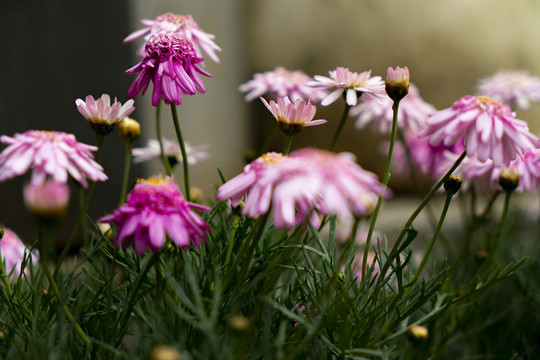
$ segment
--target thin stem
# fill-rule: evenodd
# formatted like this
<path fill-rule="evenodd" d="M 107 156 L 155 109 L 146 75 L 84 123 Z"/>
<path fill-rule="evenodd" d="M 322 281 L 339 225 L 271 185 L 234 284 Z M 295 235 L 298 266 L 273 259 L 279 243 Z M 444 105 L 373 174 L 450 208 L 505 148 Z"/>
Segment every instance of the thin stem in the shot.
<path fill-rule="evenodd" d="M 111 305 L 112 307 L 112 285 L 114 277 L 114 272 L 118 250 L 118 248 L 114 246 L 113 251 L 113 256 L 110 265 L 109 273 L 109 277 L 107 287 L 107 304 L 108 312 L 112 311 Z"/>
<path fill-rule="evenodd" d="M 131 152 L 133 145 L 134 144 L 130 141 L 126 143 L 126 150 L 124 162 L 124 171 L 122 183 L 120 200 L 119 204 L 121 205 L 125 202 L 126 198 L 127 191 L 129 178 L 130 169 L 131 161 Z"/>
<path fill-rule="evenodd" d="M 6 272 L 4 262 L 1 251 L 0 252 L 0 278 L 10 298 L 12 296 L 13 292 L 9 283 Z M 0 241 L 2 237 L 3 236 L 0 236 Z"/>
<path fill-rule="evenodd" d="M 294 135 L 286 135 L 286 141 L 283 153 L 284 155 L 288 155 L 292 141 Z"/>
<path fill-rule="evenodd" d="M 88 191 L 83 205 L 76 223 L 70 235 L 58 260 L 56 269 L 54 273 L 55 277 L 70 249 L 81 225 L 86 218 L 87 211 L 92 197 L 95 186 L 95 181 L 90 181 Z M 97 163 L 100 163 L 106 138 L 106 135 L 98 135 L 98 150 L 95 158 Z"/>
<path fill-rule="evenodd" d="M 349 104 L 345 103 L 345 107 L 338 127 L 329 147 L 328 150 L 332 151 L 334 147 L 341 132 L 343 128 L 349 113 L 349 111 L 351 107 Z"/>
<path fill-rule="evenodd" d="M 491 245 L 491 252 L 493 253 L 497 250 L 498 242 L 499 242 L 502 231 L 503 226 L 507 216 L 509 207 L 510 200 L 511 194 L 512 196 L 513 191 L 505 191 L 505 195 L 503 211 L 502 215 L 497 228 L 493 237 Z"/>
<path fill-rule="evenodd" d="M 391 176 L 390 171 L 395 143 L 397 134 L 397 124 L 399 105 L 399 101 L 394 101 L 392 108 L 393 110 L 393 114 L 392 129 L 389 148 L 385 169 L 383 175 L 383 180 L 382 184 L 385 192 Z M 364 250 L 362 266 L 362 277 L 365 278 L 367 269 L 367 260 L 372 236 L 377 219 L 379 211 L 383 201 L 384 193 L 381 193 L 378 198 L 378 200 L 372 216 Z"/>
<path fill-rule="evenodd" d="M 181 150 L 182 156 L 183 171 L 184 175 L 184 179 L 186 198 L 187 202 L 191 200 L 190 194 L 189 173 L 189 167 L 187 155 L 178 119 L 178 116 L 175 104 L 171 104 L 171 109 L 174 125 Z"/>
<path fill-rule="evenodd" d="M 161 109 L 161 100 L 157 103 L 156 110 L 156 132 L 159 143 L 162 160 L 166 170 L 168 176 L 172 176 L 172 168 L 164 150 L 162 134 L 161 130 L 160 107 Z"/>
<path fill-rule="evenodd" d="M 278 127 L 274 121 L 269 131 L 267 132 L 267 136 L 265 139 L 261 148 L 261 153 L 265 153 L 268 152 L 277 132 L 278 128 Z"/>

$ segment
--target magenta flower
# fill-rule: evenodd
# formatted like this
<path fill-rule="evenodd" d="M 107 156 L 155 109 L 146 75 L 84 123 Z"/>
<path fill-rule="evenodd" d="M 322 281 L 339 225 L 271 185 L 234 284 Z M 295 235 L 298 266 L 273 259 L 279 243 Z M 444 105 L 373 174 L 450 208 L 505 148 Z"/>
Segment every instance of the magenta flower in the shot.
<path fill-rule="evenodd" d="M 260 99 L 276 119 L 281 130 L 282 130 L 286 133 L 296 133 L 302 130 L 306 126 L 313 126 L 326 123 L 328 121 L 323 119 L 313 120 L 313 118 L 316 112 L 316 106 L 310 104 L 309 99 L 307 103 L 301 99 L 296 99 L 293 104 L 288 97 L 279 97 L 277 103 L 272 99 L 269 104 L 262 96 Z"/>
<path fill-rule="evenodd" d="M 141 23 L 146 26 L 145 28 L 135 31 L 124 39 L 124 43 L 132 41 L 143 36 L 147 42 L 153 34 L 172 33 L 179 33 L 189 38 L 193 43 L 200 57 L 202 57 L 202 52 L 206 53 L 214 62 L 219 63 L 219 59 L 215 52 L 222 50 L 214 41 L 215 35 L 204 32 L 195 21 L 191 15 L 179 15 L 171 13 L 166 13 L 159 16 L 154 20 L 142 19 Z M 141 56 L 144 56 L 145 51 L 143 46 L 140 50 Z"/>
<path fill-rule="evenodd" d="M 427 127 L 419 136 L 429 136 L 429 144 L 436 145 L 442 143 L 446 146 L 450 146 L 463 138 L 463 144 L 468 155 L 474 155 L 482 162 L 492 158 L 496 166 L 507 165 L 518 156 L 522 156 L 523 152 L 537 147 L 538 139 L 530 133 L 526 122 L 517 119 L 508 106 L 485 97 L 466 96 L 456 101 L 450 108 L 432 114 L 427 120 Z"/>
<path fill-rule="evenodd" d="M 516 106 L 520 109 L 528 109 L 531 101 L 536 102 L 540 102 L 540 78 L 532 76 L 526 71 L 514 70 L 502 70 L 489 77 L 484 78 L 479 80 L 478 85 L 478 94 L 495 99 L 510 106 Z"/>
<path fill-rule="evenodd" d="M 182 104 L 182 94 L 194 95 L 198 91 L 202 94 L 206 91 L 198 73 L 210 77 L 211 75 L 200 68 L 197 64 L 203 61 L 203 57 L 198 57 L 190 39 L 178 33 L 153 34 L 145 44 L 144 58 L 141 62 L 126 71 L 127 74 L 140 73 L 129 89 L 128 95 L 131 99 L 140 92 L 145 93 L 151 80 L 153 84 L 152 105 L 156 107 L 161 98 L 168 104 L 174 103 L 178 105 Z"/>
<path fill-rule="evenodd" d="M 313 78 L 316 80 L 306 84 L 315 88 L 334 89 L 327 97 L 322 100 L 321 105 L 325 106 L 329 105 L 335 101 L 345 92 L 346 100 L 347 104 L 351 106 L 357 105 L 357 97 L 363 93 L 367 93 L 377 97 L 381 97 L 385 96 L 385 84 L 380 76 L 371 77 L 371 70 L 360 73 L 352 72 L 348 69 L 343 67 L 338 67 L 334 70 L 329 72 L 330 77 L 321 76 L 317 75 Z"/>
<path fill-rule="evenodd" d="M 103 94 L 100 99 L 95 100 L 90 94 L 86 98 L 84 102 L 81 98 L 76 100 L 77 109 L 85 118 L 94 130 L 100 133 L 108 134 L 123 119 L 131 114 L 135 108 L 133 105 L 134 101 L 130 99 L 123 105 L 115 99 L 112 105 L 108 94 Z"/>
<path fill-rule="evenodd" d="M 242 208 L 242 213 L 253 218 L 268 212 L 272 205 L 274 217 L 275 227 L 289 229 L 299 223 L 309 221 L 317 227 L 320 223 L 317 213 L 335 215 L 346 223 L 369 213 L 374 207 L 380 194 L 385 193 L 383 185 L 378 182 L 375 175 L 364 170 L 354 162 L 354 157 L 349 153 L 335 154 L 327 151 L 315 149 L 305 149 L 294 152 L 289 156 L 272 153 L 264 155 L 245 167 L 243 173 L 230 180 L 219 188 L 217 198 L 221 200 L 231 198 L 236 205 L 245 195 L 245 203 Z"/>
<path fill-rule="evenodd" d="M 0 249 L 5 268 L 6 273 L 11 275 L 12 277 L 19 276 L 21 271 L 21 264 L 25 258 L 34 265 L 37 265 L 39 258 L 39 252 L 36 250 L 31 251 L 23 243 L 15 233 L 9 229 L 2 226 L 4 234 L 0 241 Z"/>
<path fill-rule="evenodd" d="M 161 157 L 161 151 L 159 141 L 156 139 L 149 139 L 146 147 L 132 149 L 133 162 L 137 163 L 154 159 Z M 196 146 L 192 146 L 189 142 L 185 142 L 185 148 L 187 155 L 189 165 L 194 165 L 201 161 L 209 158 L 210 156 L 209 152 L 210 146 L 205 144 Z M 176 163 L 180 163 L 183 161 L 180 147 L 176 141 L 170 140 L 163 137 L 162 140 L 165 156 Z"/>
<path fill-rule="evenodd" d="M 49 176 L 54 181 L 60 183 L 66 183 L 69 174 L 84 187 L 88 187 L 87 178 L 93 181 L 104 181 L 109 178 L 104 174 L 103 169 L 93 158 L 92 151 L 96 151 L 97 147 L 77 142 L 74 135 L 61 132 L 30 130 L 20 134 L 16 134 L 12 137 L 4 136 L 0 137 L 0 141 L 8 145 L 0 154 L 0 182 L 22 174 L 31 169 L 32 173 L 31 184 L 43 184 Z"/>
<path fill-rule="evenodd" d="M 373 127 L 377 132 L 386 134 L 390 132 L 392 127 L 393 113 L 392 106 L 393 102 L 387 95 L 383 98 L 376 98 L 367 94 L 357 106 L 351 108 L 350 115 L 357 117 L 355 125 L 357 129 L 361 129 L 371 123 Z M 423 100 L 419 93 L 418 89 L 411 83 L 407 95 L 399 102 L 398 117 L 398 126 L 405 132 L 417 132 L 425 126 L 426 119 L 437 110 L 433 106 Z"/>
<path fill-rule="evenodd" d="M 170 179 L 149 179 L 138 182 L 128 195 L 126 203 L 118 208 L 111 214 L 100 219 L 101 223 L 114 222 L 118 228 L 114 241 L 116 247 L 125 242 L 132 243 L 137 254 L 144 254 L 148 247 L 156 253 L 164 244 L 166 234 L 170 237 L 172 241 L 183 248 L 188 247 L 191 240 L 198 248 L 201 240 L 206 241 L 210 226 L 197 214 L 192 209 L 203 211 L 211 210 L 204 206 L 188 202 L 184 200 L 176 184 Z"/>
<path fill-rule="evenodd" d="M 244 100 L 251 101 L 265 94 L 270 94 L 272 98 L 283 97 L 288 96 L 293 102 L 297 99 L 309 100 L 313 102 L 319 102 L 328 95 L 326 90 L 315 88 L 305 85 L 313 79 L 301 70 L 290 71 L 283 67 L 279 66 L 273 70 L 262 73 L 257 73 L 253 75 L 253 79 L 239 86 L 239 91 L 247 93 Z"/>

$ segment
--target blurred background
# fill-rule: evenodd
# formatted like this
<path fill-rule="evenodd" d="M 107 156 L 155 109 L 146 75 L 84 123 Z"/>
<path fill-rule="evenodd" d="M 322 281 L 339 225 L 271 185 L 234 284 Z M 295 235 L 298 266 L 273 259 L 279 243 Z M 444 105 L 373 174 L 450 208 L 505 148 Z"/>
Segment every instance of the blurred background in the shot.
<path fill-rule="evenodd" d="M 213 77 L 204 80 L 207 94 L 185 97 L 178 111 L 184 136 L 192 145 L 211 144 L 211 158 L 191 167 L 192 182 L 203 192 L 205 199 L 213 199 L 215 185 L 219 185 L 218 166 L 228 179 L 242 170 L 246 149 L 259 149 L 262 140 L 275 121 L 258 100 L 247 104 L 237 87 L 250 79 L 255 72 L 266 72 L 280 65 L 292 70 L 301 69 L 310 75 L 328 75 L 328 71 L 342 65 L 358 73 L 370 69 L 374 75 L 385 76 L 387 66 L 409 66 L 412 81 L 417 85 L 424 99 L 440 109 L 450 106 L 457 98 L 474 93 L 477 80 L 501 69 L 523 69 L 540 76 L 540 43 L 537 35 L 540 31 L 540 2 L 533 0 L 438 0 L 175 0 L 120 0 L 110 1 L 25 0 L 0 3 L 0 23 L 3 49 L 0 64 L 4 71 L 0 85 L 0 134 L 8 136 L 31 129 L 63 131 L 76 134 L 78 141 L 96 145 L 95 135 L 75 107 L 75 100 L 90 94 L 97 98 L 105 92 L 125 103 L 127 91 L 135 76 L 123 73 L 139 61 L 136 51 L 141 41 L 123 45 L 122 40 L 133 31 L 141 28 L 140 19 L 152 19 L 166 12 L 192 15 L 202 29 L 216 35 L 216 43 L 224 50 L 219 54 L 221 64 L 206 61 L 206 69 Z M 103 165 L 110 178 L 109 182 L 97 184 L 89 214 L 95 219 L 118 206 L 124 147 L 117 134 L 112 132 L 105 145 Z M 11 228 L 28 242 L 32 242 L 37 232 L 22 204 L 21 185 L 30 178 L 27 174 L 0 184 L 0 222 Z M 384 165 L 384 156 L 380 155 L 377 144 L 383 137 L 373 136 L 369 129 L 357 131 L 350 118 L 335 150 L 354 152 L 362 166 L 381 175 Z M 308 146 L 327 147 L 343 108 L 343 102 L 336 102 L 326 108 L 320 108 L 316 117 L 328 119 L 328 124 L 303 131 L 293 142 L 292 149 Z M 135 146 L 144 146 L 147 139 L 155 137 L 154 109 L 149 94 L 135 97 L 135 111 L 131 116 L 142 123 L 143 135 Z M 131 179 L 163 172 L 160 163 L 132 165 Z M 532 103 L 531 110 L 518 112 L 518 118 L 529 121 L 532 131 L 538 134 L 540 107 Z M 73 186 L 71 216 L 60 231 L 64 234 L 69 232 L 78 212 L 77 191 Z M 168 109 L 164 106 L 162 121 L 166 136 L 175 139 Z M 389 186 L 405 193 L 409 187 L 393 177 Z M 283 140 L 278 134 L 272 148 L 281 152 Z M 182 178 L 179 167 L 175 176 Z"/>

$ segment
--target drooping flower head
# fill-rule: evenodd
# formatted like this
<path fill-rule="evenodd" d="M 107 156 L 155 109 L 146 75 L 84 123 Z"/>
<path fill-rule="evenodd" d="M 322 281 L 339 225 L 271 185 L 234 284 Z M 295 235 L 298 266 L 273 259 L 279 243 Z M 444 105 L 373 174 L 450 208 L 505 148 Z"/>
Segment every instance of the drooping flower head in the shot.
<path fill-rule="evenodd" d="M 367 94 L 361 98 L 361 103 L 350 109 L 350 115 L 357 118 L 355 125 L 359 130 L 371 123 L 377 132 L 385 134 L 390 133 L 392 125 L 393 115 L 392 106 L 393 102 L 388 96 L 377 98 Z M 418 89 L 412 84 L 410 84 L 408 93 L 400 102 L 398 112 L 398 126 L 405 132 L 417 132 L 425 126 L 425 120 L 437 110 L 430 104 L 424 101 L 420 95 Z"/>
<path fill-rule="evenodd" d="M 395 102 L 400 100 L 407 95 L 409 89 L 410 79 L 409 69 L 407 67 L 401 68 L 399 66 L 394 69 L 391 67 L 387 67 L 387 77 L 385 82 L 385 86 L 386 92 L 391 99 Z"/>
<path fill-rule="evenodd" d="M 19 276 L 21 269 L 21 265 L 25 258 L 34 265 L 37 265 L 39 258 L 39 252 L 36 250 L 30 251 L 23 243 L 15 233 L 9 229 L 2 226 L 4 234 L 0 241 L 0 248 L 6 272 L 9 276 L 11 272 L 12 277 Z"/>
<path fill-rule="evenodd" d="M 30 130 L 20 134 L 16 134 L 12 137 L 4 136 L 0 137 L 0 141 L 8 145 L 0 154 L 0 182 L 22 174 L 31 169 L 32 173 L 31 184 L 44 184 L 48 177 L 58 183 L 66 183 L 69 174 L 84 187 L 88 187 L 87 179 L 94 181 L 104 181 L 109 178 L 104 174 L 103 169 L 93 158 L 92 151 L 96 151 L 97 147 L 77 142 L 74 135 L 62 132 Z"/>
<path fill-rule="evenodd" d="M 254 74 L 252 79 L 239 86 L 239 91 L 247 93 L 244 100 L 251 101 L 268 93 L 272 99 L 288 96 L 293 102 L 297 99 L 309 100 L 313 102 L 319 102 L 328 95 L 327 90 L 307 86 L 308 82 L 312 81 L 311 77 L 301 70 L 294 70 L 292 71 L 278 65 L 274 70 L 261 73 Z"/>
<path fill-rule="evenodd" d="M 328 121 L 323 119 L 313 120 L 313 118 L 316 112 L 316 106 L 312 105 L 309 101 L 307 102 L 301 99 L 296 99 L 293 104 L 288 97 L 279 97 L 277 103 L 272 99 L 269 104 L 262 96 L 260 99 L 276 119 L 281 130 L 286 134 L 295 134 L 301 131 L 306 126 L 313 126 L 326 123 Z"/>
<path fill-rule="evenodd" d="M 475 156 L 482 162 L 492 158 L 496 166 L 507 165 L 518 156 L 522 156 L 523 152 L 537 147 L 538 139 L 530 133 L 526 122 L 515 118 L 509 106 L 485 97 L 477 97 L 468 95 L 458 100 L 449 108 L 432 114 L 427 120 L 427 127 L 419 136 L 429 136 L 429 144 L 436 145 L 443 143 L 447 146 L 451 145 L 463 138 L 463 144 L 468 155 Z"/>
<path fill-rule="evenodd" d="M 149 247 L 154 252 L 159 250 L 164 245 L 167 234 L 172 241 L 183 248 L 188 247 L 191 241 L 199 248 L 201 240 L 206 241 L 210 226 L 196 213 L 192 209 L 203 211 L 210 211 L 207 207 L 185 201 L 180 192 L 177 185 L 169 178 L 164 179 L 149 179 L 139 181 L 128 195 L 126 202 L 111 214 L 100 219 L 100 223 L 114 222 L 118 228 L 114 241 L 115 245 L 132 243 L 137 253 L 144 254 Z"/>
<path fill-rule="evenodd" d="M 151 80 L 153 82 L 152 105 L 157 106 L 159 100 L 163 99 L 165 103 L 180 105 L 182 101 L 182 94 L 194 95 L 198 91 L 204 94 L 205 88 L 198 74 L 210 77 L 211 75 L 200 68 L 197 64 L 205 60 L 198 56 L 191 40 L 187 37 L 178 33 L 152 34 L 145 45 L 144 57 L 142 61 L 126 71 L 127 74 L 140 73 L 128 91 L 128 96 L 132 98 L 140 92 L 145 93 Z"/>
<path fill-rule="evenodd" d="M 532 76 L 527 71 L 519 70 L 501 70 L 493 75 L 479 80 L 478 85 L 478 94 L 489 97 L 506 104 L 510 106 L 515 106 L 520 109 L 528 109 L 530 105 L 530 101 L 536 102 L 540 102 L 540 78 Z"/>
<path fill-rule="evenodd" d="M 115 99 L 112 105 L 108 94 L 103 94 L 100 98 L 96 100 L 89 94 L 84 101 L 78 98 L 76 101 L 77 108 L 95 131 L 100 134 L 109 134 L 119 122 L 133 112 L 135 108 L 133 105 L 134 101 L 131 99 L 127 101 L 123 105 Z"/>
<path fill-rule="evenodd" d="M 137 163 L 154 159 L 161 157 L 161 151 L 159 141 L 156 139 L 149 139 L 146 147 L 132 149 L 132 154 L 134 163 Z M 205 144 L 194 146 L 187 142 L 183 143 L 187 154 L 188 164 L 190 165 L 194 165 L 201 161 L 210 158 L 210 146 Z M 176 141 L 170 140 L 163 137 L 162 140 L 164 153 L 172 165 L 183 162 L 181 150 L 179 145 Z"/>
<path fill-rule="evenodd" d="M 142 19 L 141 23 L 146 26 L 145 28 L 135 31 L 124 39 L 124 43 L 132 41 L 143 36 L 147 42 L 153 34 L 170 33 L 179 33 L 189 38 L 193 43 L 200 57 L 203 57 L 202 52 L 206 53 L 214 62 L 219 63 L 219 59 L 215 52 L 222 50 L 214 41 L 215 35 L 204 32 L 195 21 L 191 15 L 179 15 L 171 13 L 166 13 L 159 16 L 154 20 Z M 144 46 L 140 51 L 141 56 L 144 56 Z"/>
<path fill-rule="evenodd" d="M 371 77 L 371 70 L 360 73 L 352 72 L 347 68 L 341 67 L 337 67 L 334 71 L 329 71 L 330 77 L 327 77 L 318 75 L 314 76 L 314 80 L 306 85 L 318 88 L 332 89 L 333 90 L 327 97 L 322 100 L 321 105 L 325 106 L 329 105 L 338 99 L 344 92 L 346 97 L 346 101 L 348 105 L 353 106 L 357 104 L 357 98 L 363 93 L 368 93 L 378 97 L 385 97 L 385 84 L 380 76 L 375 76 Z"/>

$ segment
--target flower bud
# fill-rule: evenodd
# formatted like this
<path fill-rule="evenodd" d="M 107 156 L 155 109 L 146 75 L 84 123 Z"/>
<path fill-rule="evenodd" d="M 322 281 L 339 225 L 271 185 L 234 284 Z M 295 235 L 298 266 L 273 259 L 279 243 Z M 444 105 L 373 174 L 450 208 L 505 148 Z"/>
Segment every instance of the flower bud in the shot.
<path fill-rule="evenodd" d="M 428 339 L 429 334 L 428 329 L 424 326 L 419 325 L 415 325 L 408 328 L 407 333 L 408 336 L 411 341 L 416 342 L 422 342 Z"/>
<path fill-rule="evenodd" d="M 25 185 L 23 189 L 23 194 L 25 206 L 33 215 L 42 220 L 52 220 L 61 218 L 65 213 L 69 204 L 70 192 L 69 188 L 66 184 L 58 183 L 52 181 L 48 181 L 42 184 L 34 184 L 30 183 Z"/>
<path fill-rule="evenodd" d="M 387 70 L 387 75 L 385 83 L 385 88 L 388 95 L 394 102 L 398 102 L 407 95 L 409 88 L 410 80 L 409 71 L 407 67 L 401 68 L 398 66 L 395 70 L 389 66 Z"/>
<path fill-rule="evenodd" d="M 489 254 L 489 252 L 485 250 L 478 250 L 474 255 L 474 259 L 477 264 L 480 265 L 488 258 Z"/>
<path fill-rule="evenodd" d="M 457 193 L 460 189 L 463 181 L 461 177 L 457 175 L 453 174 L 445 181 L 444 186 L 444 188 L 447 192 L 448 194 L 453 195 Z"/>
<path fill-rule="evenodd" d="M 118 132 L 120 136 L 125 143 L 130 144 L 140 137 L 141 133 L 141 128 L 139 122 L 129 117 L 125 117 L 118 125 Z"/>
<path fill-rule="evenodd" d="M 519 183 L 520 180 L 519 175 L 515 170 L 510 168 L 506 168 L 501 171 L 498 179 L 498 183 L 502 188 L 505 191 L 510 192 L 514 190 L 518 187 Z"/>
<path fill-rule="evenodd" d="M 227 323 L 229 327 L 230 328 L 235 331 L 239 332 L 243 332 L 249 329 L 251 324 L 250 323 L 249 319 L 242 315 L 234 315 L 228 319 Z"/>
<path fill-rule="evenodd" d="M 150 354 L 150 359 L 153 360 L 181 360 L 181 355 L 178 350 L 173 347 L 166 345 L 156 345 L 152 350 Z"/>

